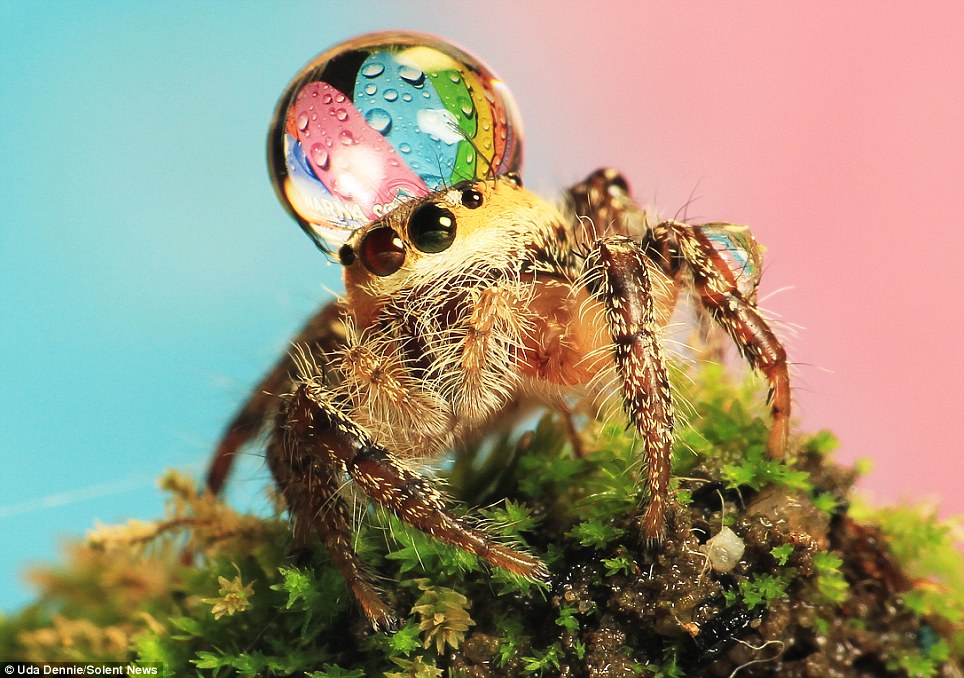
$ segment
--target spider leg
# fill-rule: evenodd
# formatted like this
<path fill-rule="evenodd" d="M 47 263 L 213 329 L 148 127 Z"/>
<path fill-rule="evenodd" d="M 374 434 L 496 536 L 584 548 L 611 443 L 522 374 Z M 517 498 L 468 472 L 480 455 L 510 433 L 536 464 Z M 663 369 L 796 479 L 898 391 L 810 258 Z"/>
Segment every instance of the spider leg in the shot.
<path fill-rule="evenodd" d="M 257 436 L 279 407 L 279 395 L 290 391 L 294 382 L 293 375 L 297 367 L 295 354 L 287 353 L 281 358 L 251 391 L 246 400 L 226 428 L 209 463 L 206 479 L 206 488 L 215 495 L 222 489 L 238 452 L 248 441 Z M 343 321 L 344 307 L 336 301 L 325 306 L 308 321 L 293 341 L 295 345 L 308 347 L 316 360 L 323 360 L 323 355 L 332 351 L 344 342 L 345 330 Z"/>
<path fill-rule="evenodd" d="M 596 242 L 586 261 L 586 279 L 589 290 L 605 307 L 618 372 L 621 380 L 623 405 L 630 420 L 644 440 L 647 469 L 646 481 L 649 497 L 643 516 L 643 535 L 650 541 L 658 542 L 664 538 L 669 494 L 669 485 L 674 418 L 669 381 L 659 342 L 657 321 L 646 254 L 636 242 L 625 236 L 613 236 Z"/>
<path fill-rule="evenodd" d="M 591 243 L 597 239 L 612 235 L 625 235 L 639 240 L 650 229 L 650 220 L 645 210 L 641 209 L 632 198 L 627 180 L 616 169 L 604 168 L 593 172 L 582 181 L 567 189 L 567 200 L 570 210 L 579 217 L 577 227 L 577 240 L 586 243 Z"/>
<path fill-rule="evenodd" d="M 549 573 L 537 557 L 515 551 L 493 541 L 483 532 L 473 528 L 447 510 L 444 497 L 426 478 L 402 465 L 396 457 L 372 440 L 370 436 L 332 403 L 319 377 L 300 384 L 284 410 L 280 447 L 272 461 L 272 468 L 285 495 L 297 522 L 312 522 L 375 628 L 389 627 L 393 618 L 368 580 L 348 543 L 349 528 L 343 512 L 324 510 L 325 492 L 301 477 L 312 477 L 292 465 L 292 461 L 308 458 L 327 470 L 331 477 L 346 476 L 370 499 L 403 521 L 435 538 L 463 549 L 491 563 L 531 579 L 545 580 Z"/>
<path fill-rule="evenodd" d="M 662 222 L 653 228 L 653 239 L 667 248 L 676 251 L 691 274 L 694 286 L 702 305 L 733 340 L 744 359 L 767 378 L 770 388 L 768 401 L 771 409 L 772 425 L 768 441 L 768 453 L 775 458 L 784 457 L 788 443 L 791 406 L 791 394 L 785 350 L 756 306 L 755 299 L 756 286 L 759 281 L 759 257 L 756 244 L 746 228 L 727 224 L 711 224 L 692 226 L 677 222 Z M 742 263 L 728 261 L 734 253 L 745 259 Z M 714 241 L 723 245 L 715 246 Z"/>
<path fill-rule="evenodd" d="M 339 474 L 329 455 L 316 455 L 307 449 L 288 444 L 282 439 L 274 439 L 268 450 L 268 464 L 288 504 L 292 518 L 295 538 L 298 543 L 310 543 L 309 531 L 313 529 L 326 547 L 334 565 L 346 582 L 373 629 L 392 632 L 398 628 L 398 620 L 393 609 L 386 603 L 351 546 L 351 524 L 345 499 L 339 494 Z"/>

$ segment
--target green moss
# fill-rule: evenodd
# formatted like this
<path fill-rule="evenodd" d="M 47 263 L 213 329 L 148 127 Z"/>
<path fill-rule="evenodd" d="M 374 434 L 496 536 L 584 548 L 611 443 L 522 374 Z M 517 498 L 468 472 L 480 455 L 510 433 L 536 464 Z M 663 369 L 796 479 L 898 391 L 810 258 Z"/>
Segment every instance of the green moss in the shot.
<path fill-rule="evenodd" d="M 791 544 L 784 544 L 782 545 L 771 549 L 770 552 L 776 561 L 778 565 L 782 566 L 786 565 L 790 556 L 794 551 L 794 546 Z"/>
<path fill-rule="evenodd" d="M 354 546 L 375 573 L 404 621 L 395 635 L 367 633 L 348 590 L 323 551 L 292 557 L 289 528 L 282 516 L 245 516 L 194 490 L 194 481 L 170 473 L 161 481 L 170 498 L 166 516 L 156 522 L 97 528 L 86 541 L 73 544 L 62 563 L 35 572 L 38 599 L 15 615 L 0 620 L 0 655 L 28 660 L 137 660 L 163 663 L 171 676 L 376 676 L 703 675 L 758 675 L 804 662 L 830 670 L 857 647 L 869 673 L 888 671 L 893 675 L 932 675 L 964 656 L 964 574 L 954 526 L 921 509 L 851 507 L 852 472 L 832 465 L 830 454 L 838 443 L 827 431 L 800 439 L 788 461 L 773 461 L 764 454 L 768 428 L 764 395 L 757 380 L 734 383 L 712 365 L 690 375 L 676 369 L 677 399 L 693 407 L 676 433 L 673 490 L 678 503 L 666 544 L 648 549 L 637 534 L 636 515 L 646 498 L 639 480 L 638 442 L 622 423 L 577 419 L 582 455 L 576 455 L 560 418 L 550 413 L 521 438 L 506 436 L 456 458 L 450 484 L 470 504 L 487 504 L 485 510 L 458 509 L 507 543 L 540 554 L 553 572 L 552 588 L 535 584 L 434 540 L 379 510 L 361 515 Z M 706 544 L 726 523 L 746 549 L 735 569 L 719 572 Z"/>
<path fill-rule="evenodd" d="M 761 606 L 767 605 L 773 600 L 787 595 L 791 577 L 787 575 L 762 574 L 757 576 L 740 580 L 739 585 L 739 595 L 745 608 L 752 609 Z"/>

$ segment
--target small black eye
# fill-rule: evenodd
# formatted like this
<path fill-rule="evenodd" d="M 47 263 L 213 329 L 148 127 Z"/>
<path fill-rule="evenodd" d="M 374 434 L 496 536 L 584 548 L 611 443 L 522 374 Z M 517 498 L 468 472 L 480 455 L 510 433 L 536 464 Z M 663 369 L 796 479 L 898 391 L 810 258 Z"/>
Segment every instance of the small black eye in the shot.
<path fill-rule="evenodd" d="M 340 263 L 344 266 L 350 266 L 355 260 L 355 255 L 350 245 L 346 243 L 338 250 L 338 258 Z"/>
<path fill-rule="evenodd" d="M 510 181 L 518 187 L 522 187 L 522 180 L 521 175 L 517 172 L 509 172 L 504 177 Z"/>
<path fill-rule="evenodd" d="M 452 212 L 434 203 L 427 203 L 414 210 L 409 219 L 408 228 L 408 234 L 411 241 L 421 252 L 432 253 L 441 252 L 449 248 L 454 240 L 456 231 L 456 219 Z"/>
<path fill-rule="evenodd" d="M 630 191 L 630 188 L 627 181 L 623 175 L 614 169 L 608 168 L 610 169 L 601 170 L 600 172 L 609 192 L 611 193 L 614 186 L 619 192 L 629 195 Z"/>
<path fill-rule="evenodd" d="M 461 204 L 468 209 L 476 209 L 482 205 L 484 199 L 482 193 L 472 188 L 466 188 L 461 195 Z"/>
<path fill-rule="evenodd" d="M 398 270 L 403 265 L 405 258 L 404 246 L 399 236 L 392 228 L 382 227 L 373 230 L 366 235 L 360 246 L 360 256 L 365 267 L 372 273 L 382 277 L 390 275 Z"/>

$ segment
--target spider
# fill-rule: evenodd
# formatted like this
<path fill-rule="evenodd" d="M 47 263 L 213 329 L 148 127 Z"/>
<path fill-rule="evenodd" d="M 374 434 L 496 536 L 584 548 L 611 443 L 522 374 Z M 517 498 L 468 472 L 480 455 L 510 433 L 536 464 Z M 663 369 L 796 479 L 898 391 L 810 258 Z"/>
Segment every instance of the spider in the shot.
<path fill-rule="evenodd" d="M 217 494 L 239 448 L 270 424 L 266 461 L 290 512 L 297 540 L 321 539 L 373 629 L 394 630 L 399 622 L 351 546 L 350 490 L 425 533 L 529 579 L 546 581 L 549 572 L 537 557 L 500 544 L 468 519 L 452 514 L 449 501 L 420 470 L 463 441 L 477 438 L 528 402 L 560 407 L 572 396 L 617 397 L 641 441 L 647 497 L 638 522 L 642 538 L 655 545 L 662 540 L 671 506 L 669 487 L 674 411 L 660 337 L 682 290 L 691 290 L 701 309 L 727 332 L 747 361 L 769 379 L 772 422 L 768 453 L 780 458 L 787 448 L 790 396 L 785 352 L 755 304 L 761 262 L 759 248 L 747 228 L 717 223 L 695 226 L 677 221 L 654 222 L 632 199 L 627 181 L 613 169 L 598 170 L 568 190 L 561 210 L 522 187 L 518 172 L 522 138 L 509 93 L 476 59 L 439 39 L 417 34 L 390 33 L 365 36 L 321 55 L 299 74 L 280 101 L 269 138 L 269 159 L 278 194 L 311 237 L 343 265 L 345 297 L 322 308 L 294 339 L 294 349 L 268 372 L 230 424 L 212 460 L 206 484 Z M 407 98 L 409 108 L 389 107 Z"/>

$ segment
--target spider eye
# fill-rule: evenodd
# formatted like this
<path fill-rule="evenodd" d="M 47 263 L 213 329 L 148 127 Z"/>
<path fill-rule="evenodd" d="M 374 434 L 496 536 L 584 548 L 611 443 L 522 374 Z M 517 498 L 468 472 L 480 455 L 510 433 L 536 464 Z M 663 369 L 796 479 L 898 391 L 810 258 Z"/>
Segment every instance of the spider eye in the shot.
<path fill-rule="evenodd" d="M 461 204 L 468 209 L 476 209 L 482 205 L 484 200 L 482 193 L 473 188 L 466 188 L 461 195 Z"/>
<path fill-rule="evenodd" d="M 408 234 L 411 241 L 420 251 L 428 253 L 436 253 L 441 252 L 449 248 L 454 240 L 456 231 L 456 219 L 452 212 L 434 203 L 427 203 L 417 208 L 411 215 L 408 224 Z"/>
<path fill-rule="evenodd" d="M 355 255 L 350 245 L 346 243 L 339 249 L 338 254 L 339 262 L 344 266 L 350 266 L 355 260 Z"/>
<path fill-rule="evenodd" d="M 359 248 L 362 261 L 366 269 L 378 276 L 382 277 L 390 275 L 398 270 L 403 265 L 405 258 L 404 246 L 399 236 L 392 228 L 382 227 L 373 230 L 366 235 Z"/>
<path fill-rule="evenodd" d="M 520 174 L 516 171 L 513 171 L 506 174 L 506 178 L 510 180 L 514 184 L 518 187 L 522 187 L 522 179 Z"/>

